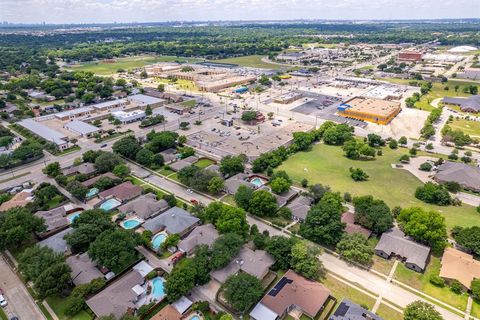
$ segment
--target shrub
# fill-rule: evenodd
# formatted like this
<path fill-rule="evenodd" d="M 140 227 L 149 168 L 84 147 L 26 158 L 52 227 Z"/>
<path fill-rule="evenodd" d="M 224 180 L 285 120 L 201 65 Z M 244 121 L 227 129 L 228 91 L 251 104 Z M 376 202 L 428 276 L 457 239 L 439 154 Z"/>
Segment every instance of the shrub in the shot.
<path fill-rule="evenodd" d="M 458 280 L 453 280 L 450 285 L 450 287 L 451 291 L 457 294 L 462 294 L 464 290 L 462 285 L 461 284 Z"/>
<path fill-rule="evenodd" d="M 447 181 L 449 182 L 445 182 L 443 185 L 447 190 L 453 193 L 456 193 L 460 191 L 462 187 L 461 188 L 460 184 L 454 181 Z"/>
<path fill-rule="evenodd" d="M 368 180 L 369 177 L 368 174 L 361 169 L 359 168 L 350 168 L 351 178 L 355 181 L 364 181 Z"/>
<path fill-rule="evenodd" d="M 431 171 L 432 167 L 432 166 L 429 162 L 425 162 L 423 163 L 419 166 L 419 170 L 423 171 L 427 171 L 427 172 Z"/>
<path fill-rule="evenodd" d="M 352 200 L 352 196 L 349 192 L 345 192 L 343 198 L 345 202 L 351 202 Z"/>
<path fill-rule="evenodd" d="M 308 186 L 308 180 L 304 178 L 304 179 L 301 180 L 301 185 L 304 189 L 305 188 Z"/>
<path fill-rule="evenodd" d="M 436 275 L 431 275 L 429 279 L 430 283 L 438 287 L 443 287 L 445 286 L 445 282 L 440 276 Z"/>

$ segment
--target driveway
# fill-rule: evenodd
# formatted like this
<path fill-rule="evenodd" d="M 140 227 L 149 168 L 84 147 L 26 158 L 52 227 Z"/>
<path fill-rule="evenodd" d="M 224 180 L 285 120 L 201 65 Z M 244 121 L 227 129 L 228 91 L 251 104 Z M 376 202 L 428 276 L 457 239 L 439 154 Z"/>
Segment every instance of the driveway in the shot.
<path fill-rule="evenodd" d="M 45 319 L 44 315 L 43 315 L 33 299 L 28 292 L 24 285 L 17 276 L 10 268 L 1 255 L 0 258 L 0 286 L 8 302 L 8 305 L 5 310 L 9 317 L 15 315 L 21 319 L 30 320 Z"/>

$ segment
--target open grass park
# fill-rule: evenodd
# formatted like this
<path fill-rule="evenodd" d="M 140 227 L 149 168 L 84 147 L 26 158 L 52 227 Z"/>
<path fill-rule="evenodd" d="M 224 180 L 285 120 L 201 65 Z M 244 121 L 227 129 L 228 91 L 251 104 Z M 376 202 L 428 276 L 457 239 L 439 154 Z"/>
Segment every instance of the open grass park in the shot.
<path fill-rule="evenodd" d="M 211 61 L 213 62 L 224 63 L 237 64 L 241 66 L 255 68 L 260 68 L 278 70 L 284 69 L 288 67 L 277 64 L 268 63 L 261 60 L 265 56 L 259 55 L 249 55 L 251 56 L 246 56 L 231 58 L 222 59 Z"/>
<path fill-rule="evenodd" d="M 304 177 L 311 184 L 319 183 L 329 185 L 333 191 L 348 192 L 354 196 L 371 195 L 376 198 L 384 200 L 391 208 L 395 206 L 406 207 L 419 207 L 429 210 L 435 210 L 441 213 L 446 219 L 447 228 L 450 229 L 457 225 L 465 227 L 480 224 L 480 216 L 474 207 L 468 205 L 456 206 L 439 206 L 427 204 L 415 198 L 414 194 L 417 187 L 422 185 L 421 181 L 406 170 L 392 168 L 391 164 L 398 163 L 400 156 L 407 153 L 407 149 L 392 150 L 388 148 L 383 148 L 383 156 L 378 156 L 373 160 L 362 161 L 349 159 L 344 156 L 341 147 L 322 144 L 315 144 L 310 151 L 298 153 L 292 156 L 280 166 L 277 170 L 285 170 L 298 185 Z M 369 181 L 356 182 L 351 179 L 349 172 L 349 167 L 362 168 L 369 176 Z"/>
<path fill-rule="evenodd" d="M 136 56 L 132 57 L 119 58 L 115 59 L 115 62 L 108 62 L 100 61 L 90 62 L 73 66 L 69 66 L 68 69 L 71 69 L 75 71 L 79 71 L 92 72 L 99 75 L 111 75 L 116 73 L 120 69 L 127 71 L 137 68 L 143 67 L 147 65 L 156 63 L 161 62 L 196 62 L 200 60 L 193 58 L 187 58 L 172 56 Z"/>
<path fill-rule="evenodd" d="M 454 119 L 449 125 L 452 129 L 456 130 L 460 130 L 465 133 L 475 138 L 480 138 L 480 121 L 477 121 L 465 119 Z"/>

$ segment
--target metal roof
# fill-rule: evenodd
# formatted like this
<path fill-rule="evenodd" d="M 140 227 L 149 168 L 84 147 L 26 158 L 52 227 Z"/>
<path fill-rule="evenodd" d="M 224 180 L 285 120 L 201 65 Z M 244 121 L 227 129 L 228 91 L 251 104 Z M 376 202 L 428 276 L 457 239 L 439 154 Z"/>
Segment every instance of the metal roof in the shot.
<path fill-rule="evenodd" d="M 66 124 L 65 127 L 66 128 L 81 134 L 88 134 L 97 132 L 101 129 L 85 122 L 77 120 L 75 120 Z"/>
<path fill-rule="evenodd" d="M 19 126 L 20 125 L 30 131 L 46 140 L 54 143 L 58 145 L 62 145 L 66 143 L 67 137 L 63 134 L 44 125 L 34 120 L 30 119 L 26 119 L 19 122 Z"/>

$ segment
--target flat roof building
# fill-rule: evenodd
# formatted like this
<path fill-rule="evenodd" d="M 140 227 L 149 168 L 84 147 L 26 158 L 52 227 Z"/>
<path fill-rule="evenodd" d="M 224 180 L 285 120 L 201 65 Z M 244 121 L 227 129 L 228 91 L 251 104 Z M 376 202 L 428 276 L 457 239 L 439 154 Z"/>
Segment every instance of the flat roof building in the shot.
<path fill-rule="evenodd" d="M 408 51 L 403 51 L 398 54 L 397 59 L 400 61 L 407 61 L 414 62 L 421 61 L 423 56 L 422 53 L 416 51 L 410 50 L 406 50 Z"/>
<path fill-rule="evenodd" d="M 342 116 L 385 125 L 391 122 L 401 110 L 401 106 L 400 102 L 361 97 L 355 97 L 342 103 L 338 108 L 338 113 Z"/>
<path fill-rule="evenodd" d="M 92 105 L 91 107 L 97 110 L 98 111 L 105 111 L 113 109 L 115 109 L 127 106 L 129 104 L 129 100 L 125 98 L 122 99 L 112 100 Z"/>
<path fill-rule="evenodd" d="M 64 128 L 68 129 L 68 130 L 77 134 L 82 137 L 92 137 L 95 133 L 99 133 L 100 129 L 97 127 L 82 121 L 76 120 L 64 124 Z"/>
<path fill-rule="evenodd" d="M 83 108 L 78 108 L 58 113 L 57 112 L 54 116 L 58 119 L 63 121 L 70 120 L 88 115 L 96 111 L 91 107 L 81 107 Z"/>
<path fill-rule="evenodd" d="M 53 143 L 61 150 L 68 148 L 68 137 L 63 134 L 44 125 L 43 124 L 32 119 L 26 119 L 17 123 L 34 134 L 48 141 Z"/>
<path fill-rule="evenodd" d="M 131 102 L 136 104 L 143 109 L 150 105 L 151 108 L 155 108 L 161 106 L 165 103 L 165 100 L 147 95 L 141 94 L 135 94 L 137 95 L 128 96 L 127 99 Z"/>
<path fill-rule="evenodd" d="M 402 91 L 399 87 L 390 85 L 380 85 L 362 95 L 364 97 L 385 100 L 400 100 L 402 97 Z"/>
<path fill-rule="evenodd" d="M 113 116 L 124 124 L 133 122 L 143 120 L 146 116 L 145 112 L 141 110 L 137 110 L 129 112 L 121 111 L 116 111 L 112 112 Z"/>

